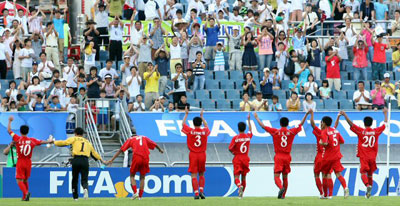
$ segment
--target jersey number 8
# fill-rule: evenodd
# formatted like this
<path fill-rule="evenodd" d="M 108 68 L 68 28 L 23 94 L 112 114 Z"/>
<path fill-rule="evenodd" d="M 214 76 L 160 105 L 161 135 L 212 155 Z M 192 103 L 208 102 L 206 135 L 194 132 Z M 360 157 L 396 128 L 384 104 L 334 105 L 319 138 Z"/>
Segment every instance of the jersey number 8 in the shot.
<path fill-rule="evenodd" d="M 282 134 L 281 141 L 281 147 L 286 147 L 288 143 L 287 142 L 287 136 L 283 135 Z"/>

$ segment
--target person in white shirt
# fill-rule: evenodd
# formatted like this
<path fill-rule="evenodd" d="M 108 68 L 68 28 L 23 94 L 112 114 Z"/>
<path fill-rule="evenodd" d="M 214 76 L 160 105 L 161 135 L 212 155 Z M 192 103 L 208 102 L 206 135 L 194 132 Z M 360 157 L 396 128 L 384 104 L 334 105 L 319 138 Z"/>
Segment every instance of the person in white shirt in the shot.
<path fill-rule="evenodd" d="M 146 19 L 146 21 L 152 21 L 155 17 L 159 17 L 159 19 L 162 15 L 161 16 L 160 5 L 154 0 L 147 0 L 144 7 L 144 12 Z"/>
<path fill-rule="evenodd" d="M 229 16 L 229 21 L 234 22 L 242 22 L 244 21 L 242 16 L 240 15 L 239 14 L 239 7 L 234 7 L 233 9 L 233 13 L 230 13 Z"/>
<path fill-rule="evenodd" d="M 32 46 L 32 43 L 30 39 L 25 39 L 24 44 L 25 42 L 25 48 L 21 49 L 18 59 L 19 58 L 21 62 L 21 68 L 20 66 L 21 71 L 21 75 L 24 81 L 27 79 L 27 75 L 30 71 L 32 67 L 33 60 L 34 54 L 35 56 L 34 51 L 31 46 Z"/>
<path fill-rule="evenodd" d="M 136 100 L 137 95 L 141 94 L 140 93 L 140 87 L 142 83 L 142 80 L 137 70 L 139 69 L 135 66 L 134 66 L 130 68 L 131 74 L 131 76 L 126 77 L 126 81 L 129 93 L 130 93 L 130 98 L 129 102 L 135 102 Z"/>
<path fill-rule="evenodd" d="M 199 14 L 204 13 L 206 12 L 203 2 L 200 0 L 190 0 L 188 5 L 188 9 L 186 10 L 189 12 L 186 12 L 185 20 L 189 22 L 190 18 L 190 13 L 192 13 L 188 11 L 192 11 L 192 9 L 196 9 L 197 13 L 197 16 L 199 16 Z"/>
<path fill-rule="evenodd" d="M 306 30 L 306 34 L 309 35 L 309 34 L 314 35 L 317 29 L 316 27 L 318 22 L 318 18 L 317 14 L 313 11 L 312 10 L 312 6 L 311 4 L 307 4 L 305 12 L 303 12 L 304 25 L 303 28 L 304 29 Z"/>
<path fill-rule="evenodd" d="M 117 63 L 122 60 L 122 49 L 123 29 L 124 25 L 123 21 L 120 20 L 118 16 L 116 16 L 114 20 L 109 24 L 110 28 L 110 37 L 109 54 L 109 58 L 114 61 L 116 60 Z"/>
<path fill-rule="evenodd" d="M 7 60 L 11 63 L 12 61 L 10 56 L 6 49 L 6 46 L 4 44 L 4 38 L 0 38 L 0 79 L 6 79 L 7 69 L 7 65 L 6 60 Z"/>
<path fill-rule="evenodd" d="M 97 30 L 99 31 L 100 35 L 108 35 L 108 30 L 109 22 L 108 18 L 110 5 L 107 0 L 105 0 L 100 3 L 100 0 L 96 0 L 95 4 L 94 4 L 93 8 L 95 12 L 95 20 L 97 24 Z M 99 37 L 98 40 L 98 44 L 108 44 L 109 40 L 108 41 L 108 37 Z"/>
<path fill-rule="evenodd" d="M 58 43 L 58 34 L 56 30 L 55 31 L 53 22 L 48 22 L 47 25 L 46 29 L 47 31 L 45 34 L 46 46 L 45 51 L 47 58 L 47 60 L 51 61 L 55 64 L 55 68 L 58 70 L 60 70 L 59 58 Z"/>
<path fill-rule="evenodd" d="M 26 0 L 27 8 L 26 6 L 27 10 L 24 14 L 24 10 L 23 9 L 19 9 L 17 10 L 16 4 L 16 0 L 14 0 L 14 12 L 18 10 L 17 15 L 15 15 L 14 19 L 18 20 L 19 22 L 22 26 L 24 31 L 23 35 L 28 35 L 28 22 L 29 6 L 30 0 Z"/>
<path fill-rule="evenodd" d="M 333 18 L 334 12 L 333 14 L 334 9 L 330 0 L 320 0 L 319 3 L 318 8 L 320 13 L 325 13 L 326 17 L 326 20 L 333 20 Z M 325 23 L 323 26 L 323 35 L 325 36 L 329 33 L 330 36 L 333 36 L 334 34 L 333 24 L 331 23 Z"/>
<path fill-rule="evenodd" d="M 113 61 L 109 59 L 109 60 L 106 61 L 106 67 L 100 70 L 99 75 L 102 79 L 103 81 L 105 80 L 104 77 L 108 74 L 110 74 L 111 75 L 113 80 L 118 79 L 119 77 L 119 76 L 115 69 L 113 67 L 112 69 Z"/>
<path fill-rule="evenodd" d="M 77 85 L 74 79 L 76 76 L 78 72 L 78 68 L 74 63 L 74 61 L 72 57 L 68 57 L 67 64 L 68 65 L 63 68 L 63 76 L 66 80 L 67 81 L 66 86 L 68 88 L 72 88 L 74 89 L 74 93 L 77 92 Z"/>
<path fill-rule="evenodd" d="M 183 10 L 183 7 L 181 3 L 177 3 L 177 0 L 167 0 L 167 6 L 165 12 L 165 19 L 169 20 L 174 19 L 178 18 L 177 17 L 176 13 L 178 9 Z M 189 2 L 189 7 L 187 8 L 190 8 L 190 4 Z"/>
<path fill-rule="evenodd" d="M 227 17 L 229 13 L 229 6 L 226 1 L 222 2 L 221 0 L 215 0 L 215 3 L 214 3 L 210 5 L 209 4 L 208 10 L 209 14 L 216 14 L 216 16 L 221 9 L 224 13 L 224 17 Z"/>
<path fill-rule="evenodd" d="M 365 83 L 362 81 L 361 80 L 358 84 L 358 90 L 354 92 L 353 97 L 353 101 L 354 101 L 356 105 L 356 109 L 360 111 L 363 110 L 367 109 L 371 110 L 372 108 L 372 104 L 370 103 L 371 97 L 369 92 L 365 90 Z"/>
<path fill-rule="evenodd" d="M 136 50 L 138 47 L 139 41 L 143 35 L 143 31 L 142 24 L 140 20 L 135 22 L 134 21 L 134 16 L 133 14 L 130 22 L 131 24 L 130 38 L 131 44 L 132 45 L 135 47 Z"/>
<path fill-rule="evenodd" d="M 267 19 L 272 19 L 275 17 L 271 16 L 274 14 L 272 13 L 274 9 L 273 8 L 271 4 L 270 6 L 269 0 L 264 0 L 262 5 L 260 7 L 259 5 L 259 10 L 257 11 L 261 14 L 260 15 L 261 22 L 265 21 Z"/>
<path fill-rule="evenodd" d="M 291 1 L 291 21 L 301 21 L 303 20 L 302 16 L 303 12 L 303 8 L 305 8 L 306 0 L 293 0 L 295 1 Z"/>
<path fill-rule="evenodd" d="M 143 102 L 143 96 L 140 94 L 136 96 L 136 100 L 133 104 L 133 111 L 145 111 L 145 104 Z"/>
<path fill-rule="evenodd" d="M 55 70 L 55 67 L 52 61 L 51 60 L 47 60 L 46 53 L 42 52 L 40 55 L 41 62 L 38 66 L 39 77 L 41 81 L 45 80 L 49 80 L 51 79 L 53 75 L 53 71 Z"/>
<path fill-rule="evenodd" d="M 289 0 L 284 0 L 278 5 L 277 14 L 278 14 L 282 12 L 283 12 L 285 16 L 284 17 L 284 24 L 287 24 L 289 20 L 290 11 L 291 9 L 291 4 L 287 1 Z"/>
<path fill-rule="evenodd" d="M 156 99 L 154 103 L 150 108 L 149 110 L 153 112 L 164 112 L 164 106 L 160 103 L 160 99 Z"/>
<path fill-rule="evenodd" d="M 352 13 L 357 12 L 355 11 L 359 12 L 360 8 L 360 4 L 359 0 L 347 0 L 345 4 L 346 8 L 348 6 L 352 9 Z"/>

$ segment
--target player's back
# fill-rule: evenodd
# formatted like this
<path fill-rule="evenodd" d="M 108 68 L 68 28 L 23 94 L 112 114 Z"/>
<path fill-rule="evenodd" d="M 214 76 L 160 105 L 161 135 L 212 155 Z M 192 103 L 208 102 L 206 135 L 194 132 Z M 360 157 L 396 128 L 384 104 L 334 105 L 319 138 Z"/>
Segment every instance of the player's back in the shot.
<path fill-rule="evenodd" d="M 229 149 L 235 156 L 238 155 L 243 155 L 248 156 L 249 151 L 250 147 L 250 142 L 253 135 L 252 133 L 240 133 L 233 138 L 230 144 Z"/>
<path fill-rule="evenodd" d="M 323 154 L 323 158 L 326 160 L 334 160 L 341 159 L 342 155 L 340 149 L 340 144 L 344 144 L 344 140 L 339 131 L 333 128 L 329 127 L 323 131 L 322 132 L 321 137 L 323 142 L 328 144 L 325 146 L 325 150 Z"/>
<path fill-rule="evenodd" d="M 31 160 L 32 155 L 34 147 L 41 144 L 40 143 L 41 141 L 34 138 L 32 138 L 24 136 L 19 136 L 15 134 L 13 136 L 14 143 L 15 141 L 17 151 L 18 159 L 24 159 Z"/>
<path fill-rule="evenodd" d="M 324 147 L 321 145 L 319 143 L 321 139 L 321 135 L 322 131 L 317 127 L 314 127 L 313 129 L 313 133 L 316 138 L 316 143 L 317 141 L 316 147 L 317 145 L 316 151 L 317 149 L 317 155 L 322 155 L 322 154 L 324 151 Z"/>
<path fill-rule="evenodd" d="M 272 133 L 275 153 L 278 154 L 290 154 L 293 142 L 295 137 L 301 130 L 301 126 L 298 127 L 290 129 L 285 128 L 287 127 L 283 127 L 280 129 L 275 131 L 275 133 Z"/>
<path fill-rule="evenodd" d="M 138 155 L 138 156 L 142 156 L 144 158 L 149 158 L 150 153 L 149 149 L 153 150 L 154 149 L 156 145 L 153 141 L 148 138 L 144 136 L 133 136 L 128 139 L 121 148 L 124 152 L 125 151 L 130 148 L 131 148 L 133 152 L 133 156 Z"/>
<path fill-rule="evenodd" d="M 358 137 L 358 147 L 357 156 L 364 158 L 373 159 L 375 159 L 377 155 L 378 151 L 378 144 L 379 136 L 382 134 L 386 127 L 385 125 L 380 126 L 382 127 L 374 128 L 369 127 L 365 128 L 358 127 L 354 123 L 351 129 Z"/>
<path fill-rule="evenodd" d="M 208 138 L 210 131 L 208 127 L 200 128 L 192 128 L 185 124 L 182 129 L 182 132 L 187 135 L 187 145 L 190 151 L 193 152 L 198 153 L 205 152 L 207 148 L 207 144 Z"/>

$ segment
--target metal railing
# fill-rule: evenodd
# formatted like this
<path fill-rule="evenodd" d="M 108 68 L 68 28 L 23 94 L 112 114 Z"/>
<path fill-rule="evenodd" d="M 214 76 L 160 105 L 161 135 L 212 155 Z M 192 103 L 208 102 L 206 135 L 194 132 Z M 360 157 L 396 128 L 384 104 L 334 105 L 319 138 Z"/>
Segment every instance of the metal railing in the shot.
<path fill-rule="evenodd" d="M 95 119 L 94 123 L 97 129 L 98 133 L 99 133 L 103 136 L 107 135 L 111 138 L 116 132 L 116 120 L 115 115 L 116 113 L 117 99 L 103 98 L 91 98 L 85 100 L 84 105 L 87 107 L 83 108 L 86 111 L 88 107 L 92 108 L 92 103 L 94 103 L 95 109 L 97 111 L 93 111 L 93 109 L 91 109 L 93 113 L 92 114 L 93 118 Z M 85 123 L 85 118 L 80 118 L 80 121 L 83 121 L 83 128 L 86 128 L 87 126 Z"/>
<path fill-rule="evenodd" d="M 97 126 L 95 121 L 94 120 L 92 110 L 89 103 L 86 103 L 86 107 L 87 109 L 85 110 L 86 120 L 86 130 L 88 139 L 92 144 L 95 150 L 99 153 L 101 157 L 103 157 L 104 151 L 97 129 Z M 98 163 L 99 167 L 101 164 L 99 161 Z"/>
<path fill-rule="evenodd" d="M 32 165 L 54 165 L 58 167 L 59 167 L 62 165 L 58 162 L 32 162 Z M 0 162 L 0 165 L 7 165 L 7 162 Z"/>
<path fill-rule="evenodd" d="M 127 117 L 126 112 L 121 102 L 118 102 L 120 103 L 116 106 L 119 106 L 119 115 L 120 119 L 119 124 L 120 130 L 120 137 L 119 139 L 121 143 L 121 145 L 126 141 L 133 135 L 131 130 L 131 126 L 129 122 Z M 124 154 L 123 167 L 127 167 L 128 165 L 129 154 L 128 151 L 125 151 Z"/>

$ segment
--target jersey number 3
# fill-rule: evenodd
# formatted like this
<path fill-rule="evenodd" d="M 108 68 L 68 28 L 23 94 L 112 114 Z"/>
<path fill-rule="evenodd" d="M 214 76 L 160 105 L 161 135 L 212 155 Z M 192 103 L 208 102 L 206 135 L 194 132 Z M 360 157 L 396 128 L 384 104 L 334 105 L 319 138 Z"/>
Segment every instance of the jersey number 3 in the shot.
<path fill-rule="evenodd" d="M 194 146 L 199 147 L 200 147 L 202 142 L 201 141 L 201 137 L 202 136 L 198 135 L 194 137 L 196 138 L 196 140 L 194 144 Z"/>

